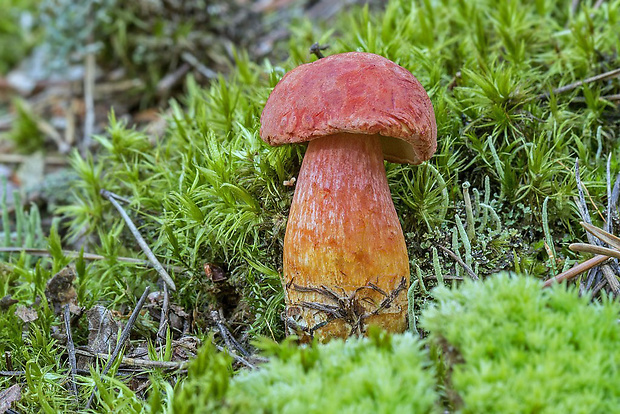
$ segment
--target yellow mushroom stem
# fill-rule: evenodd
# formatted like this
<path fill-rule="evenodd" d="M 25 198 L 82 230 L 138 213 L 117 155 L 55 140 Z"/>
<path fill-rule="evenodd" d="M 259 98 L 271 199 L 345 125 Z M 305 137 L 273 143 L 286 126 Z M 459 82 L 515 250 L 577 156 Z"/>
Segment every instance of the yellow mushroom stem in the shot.
<path fill-rule="evenodd" d="M 284 284 L 286 292 L 287 318 L 308 334 L 318 335 L 321 340 L 363 334 L 369 324 L 376 324 L 391 332 L 401 332 L 406 329 L 407 299 L 406 295 L 409 284 L 409 262 L 403 233 L 392 200 L 385 172 L 380 137 L 376 135 L 338 133 L 313 140 L 309 143 L 299 176 L 289 216 L 284 243 Z"/>

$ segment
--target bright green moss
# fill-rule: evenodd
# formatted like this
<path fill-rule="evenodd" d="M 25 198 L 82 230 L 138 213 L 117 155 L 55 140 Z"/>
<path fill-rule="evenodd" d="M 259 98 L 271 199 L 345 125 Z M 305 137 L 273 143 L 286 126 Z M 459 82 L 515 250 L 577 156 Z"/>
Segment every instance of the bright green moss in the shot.
<path fill-rule="evenodd" d="M 110 256 L 142 256 L 117 213 L 98 195 L 101 187 L 133 200 L 127 207 L 158 257 L 184 270 L 175 276 L 179 290 L 174 300 L 187 308 L 204 309 L 213 304 L 202 269 L 205 262 L 223 265 L 256 319 L 247 321 L 253 332 L 282 338 L 282 292 L 280 280 L 283 237 L 294 188 L 283 184 L 298 174 L 304 145 L 271 148 L 259 139 L 259 117 L 269 92 L 286 71 L 313 58 L 304 39 L 316 39 L 330 44 L 329 54 L 357 50 L 382 54 L 413 72 L 430 94 L 437 118 L 439 142 L 436 155 L 425 165 L 417 166 L 387 164 L 388 180 L 412 258 L 421 268 L 424 277 L 441 270 L 446 276 L 463 276 L 462 270 L 440 252 L 436 267 L 430 266 L 434 244 L 452 247 L 481 277 L 506 269 L 547 276 L 553 267 L 563 269 L 566 260 L 576 258 L 563 246 L 583 235 L 571 203 L 576 187 L 572 166 L 577 157 L 583 166 L 581 173 L 593 201 L 604 197 L 605 155 L 618 153 L 618 120 L 611 102 L 601 98 L 620 92 L 618 79 L 596 82 L 545 99 L 544 93 L 618 67 L 620 0 L 608 1 L 595 10 L 583 1 L 575 13 L 570 12 L 571 1 L 418 1 L 391 0 L 379 14 L 359 8 L 338 19 L 333 31 L 320 32 L 320 25 L 302 24 L 294 26 L 288 62 L 251 63 L 244 53 L 236 53 L 235 69 L 203 90 L 190 79 L 185 100 L 173 103 L 167 131 L 157 140 L 111 119 L 108 135 L 99 139 L 103 147 L 96 160 L 73 159 L 82 180 L 74 186 L 79 200 L 64 209 L 73 236 L 91 235 L 89 249 Z M 456 233 L 458 219 L 465 224 L 462 183 L 470 182 L 476 232 L 466 229 L 472 240 L 461 240 L 463 232 Z M 557 263 L 550 262 L 542 240 L 555 241 Z M 612 156 L 611 173 L 619 169 L 618 157 Z M 133 278 L 108 286 L 134 285 Z M 544 220 L 550 229 L 546 237 L 541 230 Z M 542 218 L 542 205 L 547 198 L 546 219 Z M 114 244 L 108 241 L 110 232 L 114 232 Z"/>
<path fill-rule="evenodd" d="M 499 274 L 488 279 L 483 283 L 466 283 L 458 289 L 439 288 L 434 292 L 438 303 L 423 313 L 422 326 L 429 331 L 431 342 L 441 345 L 452 368 L 450 389 L 463 399 L 455 405 L 463 413 L 620 413 L 620 354 L 617 347 L 620 342 L 620 328 L 618 321 L 620 306 L 617 301 L 605 300 L 600 303 L 591 303 L 588 295 L 580 296 L 576 290 L 559 287 L 542 290 L 540 283 L 531 278 Z"/>
<path fill-rule="evenodd" d="M 204 370 L 190 370 L 189 377 L 178 390 L 173 401 L 175 413 L 190 412 L 250 413 L 302 413 L 313 414 L 336 413 L 438 413 L 432 370 L 427 367 L 426 358 L 419 341 L 409 334 L 392 336 L 376 331 L 369 338 L 333 341 L 325 345 L 316 344 L 306 347 L 298 347 L 287 341 L 280 345 L 274 344 L 269 346 L 274 354 L 269 363 L 257 370 L 242 372 L 229 382 L 220 376 L 227 372 L 221 368 L 213 369 L 216 363 L 202 364 Z M 202 405 L 194 404 L 201 396 L 203 400 Z M 216 357 L 211 355 L 210 361 L 215 361 Z M 198 360 L 207 359 L 201 355 Z"/>
<path fill-rule="evenodd" d="M 147 284 L 154 286 L 159 276 L 150 268 L 119 262 L 117 256 L 145 258 L 116 210 L 98 194 L 103 187 L 132 201 L 124 206 L 157 256 L 166 265 L 181 269 L 173 274 L 178 289 L 170 300 L 192 313 L 196 336 L 207 336 L 209 309 L 222 307 L 203 271 L 204 263 L 221 264 L 242 299 L 234 334 L 238 338 L 260 334 L 282 339 L 283 296 L 280 279 L 284 231 L 294 188 L 283 184 L 298 174 L 304 145 L 271 148 L 259 139 L 259 116 L 270 91 L 287 70 L 314 59 L 307 50 L 312 42 L 330 43 L 329 54 L 355 50 L 379 53 L 412 71 L 428 91 L 434 105 L 439 133 L 438 153 L 427 163 L 420 166 L 387 165 L 388 180 L 415 270 L 420 267 L 418 286 L 413 289 L 416 316 L 429 297 L 426 293 L 441 273 L 447 284 L 465 273 L 435 245 L 449 247 L 483 278 L 504 268 L 546 277 L 578 258 L 566 249 L 568 242 L 584 236 L 571 201 L 577 190 L 572 165 L 578 158 L 591 201 L 603 212 L 605 160 L 610 153 L 612 176 L 620 169 L 618 106 L 609 98 L 620 93 L 619 78 L 595 82 L 544 98 L 549 91 L 618 68 L 620 0 L 608 0 L 595 9 L 592 1 L 581 1 L 573 13 L 571 0 L 471 0 L 390 0 L 380 13 L 355 8 L 323 30 L 319 22 L 301 22 L 292 27 L 288 61 L 252 62 L 238 50 L 233 70 L 203 88 L 188 78 L 185 98 L 171 102 L 166 132 L 156 138 L 120 122 L 112 115 L 98 154 L 71 159 L 80 179 L 71 186 L 77 200 L 62 209 L 69 232 L 63 247 L 78 239 L 86 251 L 102 254 L 109 259 L 82 265 L 76 283 L 81 306 L 101 304 L 113 309 L 130 309 Z M 474 412 L 486 403 L 501 403 L 505 413 L 530 400 L 522 396 L 526 389 L 532 399 L 531 411 L 544 410 L 535 404 L 555 398 L 548 412 L 574 407 L 601 408 L 618 401 L 611 363 L 618 362 L 607 340 L 582 342 L 614 333 L 615 326 L 597 322 L 592 313 L 607 314 L 610 304 L 585 306 L 586 299 L 577 300 L 580 312 L 569 299 L 556 300 L 527 284 L 526 295 L 498 287 L 503 296 L 477 294 L 469 284 L 460 294 L 472 296 L 438 308 L 450 316 L 424 326 L 449 340 L 472 364 L 455 367 L 454 387 Z M 41 259 L 40 271 L 33 271 L 31 256 L 8 258 L 12 270 L 2 276 L 3 291 L 29 307 L 43 291 L 44 281 L 68 261 L 60 252 L 60 241 L 56 236 L 53 261 Z M 16 355 L 15 366 L 23 369 L 31 359 L 57 371 L 48 361 L 66 362 L 45 350 L 52 341 L 48 321 L 25 349 L 55 359 Z M 15 327 L 0 332 L 12 350 L 22 346 Z M 244 375 L 231 386 L 231 394 L 243 389 L 245 378 L 271 375 L 267 366 L 262 372 Z M 199 381 L 181 401 L 205 402 Z M 464 214 L 464 182 L 468 182 L 474 215 Z M 336 355 L 364 345 L 327 345 Z M 19 408 L 34 406 L 51 394 L 42 391 Z M 165 390 L 168 375 L 154 378 L 152 390 Z M 565 304 L 554 323 L 549 315 L 553 304 Z M 5 225 L 5 244 L 10 245 L 13 231 L 21 231 Z M 543 243 L 555 246 L 556 256 L 550 260 Z M 536 318 L 555 327 L 532 329 Z M 248 402 L 241 396 L 230 401 L 242 408 Z M 548 300 L 548 304 L 532 313 L 526 309 Z M 472 317 L 466 306 L 481 306 Z M 15 318 L 5 315 L 0 322 L 13 323 Z M 123 389 L 123 398 L 139 398 Z M 524 353 L 525 345 L 541 354 Z M 373 370 L 352 365 L 351 370 Z M 0 379 L 4 388 L 12 379 Z M 22 122 L 27 133 L 33 125 Z M 67 390 L 62 399 L 72 400 Z"/>

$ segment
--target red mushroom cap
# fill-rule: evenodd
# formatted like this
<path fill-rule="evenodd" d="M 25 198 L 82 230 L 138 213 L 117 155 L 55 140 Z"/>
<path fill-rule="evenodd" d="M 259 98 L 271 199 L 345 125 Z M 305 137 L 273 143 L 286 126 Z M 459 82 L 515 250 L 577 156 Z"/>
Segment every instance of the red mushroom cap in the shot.
<path fill-rule="evenodd" d="M 435 153 L 437 132 L 434 112 L 430 99 L 421 84 L 408 70 L 381 56 L 369 53 L 352 52 L 333 55 L 298 67 L 287 73 L 276 86 L 269 97 L 261 116 L 261 138 L 271 145 L 277 145 L 303 142 L 337 133 L 377 134 L 382 137 L 382 149 L 386 160 L 401 163 L 418 164 L 430 158 Z"/>

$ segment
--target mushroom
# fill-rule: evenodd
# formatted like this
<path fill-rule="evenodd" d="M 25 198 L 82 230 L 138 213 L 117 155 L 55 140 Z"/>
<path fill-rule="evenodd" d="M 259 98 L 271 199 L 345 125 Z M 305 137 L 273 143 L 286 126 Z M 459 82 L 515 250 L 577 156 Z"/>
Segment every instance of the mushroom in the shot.
<path fill-rule="evenodd" d="M 284 239 L 283 282 L 285 293 L 287 326 L 306 338 L 317 334 L 321 340 L 364 334 L 368 325 L 376 324 L 391 332 L 401 332 L 406 329 L 407 295 L 410 273 L 406 243 L 391 196 L 385 172 L 384 159 L 392 162 L 418 164 L 430 158 L 436 150 L 436 122 L 431 101 L 418 80 L 406 69 L 383 57 L 369 53 L 351 52 L 330 56 L 298 67 L 287 73 L 276 86 L 269 97 L 261 116 L 261 138 L 271 145 L 309 142 L 297 181 Z"/>

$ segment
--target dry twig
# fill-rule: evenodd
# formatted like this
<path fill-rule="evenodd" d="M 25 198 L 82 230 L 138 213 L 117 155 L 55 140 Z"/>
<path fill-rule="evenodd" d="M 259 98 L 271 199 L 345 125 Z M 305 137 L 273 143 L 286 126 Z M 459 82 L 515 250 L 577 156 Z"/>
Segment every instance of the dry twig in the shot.
<path fill-rule="evenodd" d="M 151 360 L 126 357 L 122 357 L 121 364 L 124 365 L 149 369 L 179 370 L 186 369 L 188 362 L 186 361 L 155 361 Z M 81 349 L 77 349 L 75 354 L 103 359 L 108 361 L 111 360 L 111 356 L 103 353 L 94 352 Z"/>
<path fill-rule="evenodd" d="M 120 214 L 126 223 L 132 234 L 147 257 L 159 274 L 165 283 L 174 291 L 176 291 L 176 287 L 174 282 L 170 276 L 155 256 L 135 225 L 117 200 L 119 198 L 109 191 L 103 189 L 99 192 L 104 198 L 111 202 Z"/>
<path fill-rule="evenodd" d="M 195 56 L 188 52 L 183 52 L 180 57 L 186 62 L 191 65 L 200 73 L 208 79 L 214 79 L 218 77 L 217 73 L 212 70 L 201 63 Z"/>
<path fill-rule="evenodd" d="M 106 375 L 107 373 L 118 356 L 124 344 L 129 337 L 132 329 L 142 308 L 150 290 L 148 285 L 140 298 L 121 334 L 113 351 L 109 358 L 107 363 L 102 371 L 101 375 Z M 88 410 L 91 404 L 97 390 L 97 386 L 95 386 L 86 405 L 85 410 Z"/>
<path fill-rule="evenodd" d="M 256 369 L 256 366 L 254 365 L 244 358 L 229 351 L 225 348 L 217 344 L 214 344 L 217 349 L 221 352 L 225 352 L 233 358 L 234 360 L 251 369 Z M 263 359 L 261 362 L 265 362 Z"/>
<path fill-rule="evenodd" d="M 600 265 L 609 259 L 609 257 L 602 255 L 598 255 L 592 258 L 574 266 L 570 269 L 557 275 L 554 277 L 544 282 L 543 286 L 544 288 L 549 287 L 555 283 L 559 283 L 566 280 L 570 280 L 574 278 L 580 274 Z"/>
<path fill-rule="evenodd" d="M 96 69 L 95 64 L 95 53 L 92 51 L 86 54 L 85 59 L 84 93 L 85 114 L 84 123 L 84 134 L 80 149 L 83 156 L 86 153 L 90 147 L 95 123 L 95 110 L 94 97 L 95 73 Z"/>
<path fill-rule="evenodd" d="M 560 94 L 577 88 L 581 86 L 589 83 L 611 79 L 620 76 L 620 67 L 615 69 L 583 80 L 582 80 L 560 87 L 554 89 L 552 94 Z M 550 94 L 548 91 L 537 96 L 537 99 L 545 99 L 549 98 Z"/>
<path fill-rule="evenodd" d="M 463 260 L 450 250 L 447 248 L 443 246 L 438 244 L 437 246 L 441 249 L 460 265 L 467 273 L 473 280 L 479 280 L 479 278 L 476 274 Z"/>
<path fill-rule="evenodd" d="M 248 358 L 250 355 L 241 345 L 228 330 L 224 325 L 219 314 L 219 312 L 214 310 L 215 311 L 211 311 L 211 316 L 219 330 L 221 335 L 225 342 L 227 347 L 231 350 L 235 349 Z"/>
<path fill-rule="evenodd" d="M 70 321 L 71 317 L 70 311 L 69 304 L 64 305 L 64 321 L 67 339 L 67 347 L 68 357 L 71 369 L 71 388 L 77 403 L 78 393 L 77 386 L 75 378 L 77 372 L 77 368 L 74 343 L 72 338 L 71 325 Z"/>
<path fill-rule="evenodd" d="M 160 318 L 160 322 L 157 334 L 157 343 L 162 344 L 166 338 L 166 334 L 169 324 L 168 320 L 169 314 L 169 297 L 168 286 L 164 282 L 163 287 L 163 300 Z"/>
<path fill-rule="evenodd" d="M 47 257 L 51 256 L 48 250 L 44 249 L 20 247 L 0 247 L 0 253 L 25 253 L 36 256 L 43 256 Z M 77 251 L 66 250 L 62 250 L 62 254 L 67 258 L 76 259 L 82 255 L 83 260 L 107 260 L 107 257 L 100 255 L 86 252 L 82 253 Z M 126 257 L 116 257 L 115 260 L 122 262 L 134 264 L 151 267 L 154 265 L 151 262 L 144 260 Z M 177 272 L 181 272 L 185 269 L 177 266 L 169 266 L 170 269 Z"/>

